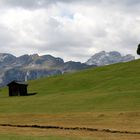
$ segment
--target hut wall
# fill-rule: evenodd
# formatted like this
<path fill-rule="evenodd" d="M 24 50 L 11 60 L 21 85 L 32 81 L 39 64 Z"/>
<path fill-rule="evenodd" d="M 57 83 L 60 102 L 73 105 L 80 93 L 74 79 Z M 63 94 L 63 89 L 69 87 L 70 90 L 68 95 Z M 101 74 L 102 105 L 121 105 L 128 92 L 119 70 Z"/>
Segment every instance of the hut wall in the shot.
<path fill-rule="evenodd" d="M 24 85 L 20 86 L 19 91 L 21 96 L 26 96 L 27 94 L 27 86 L 26 85 L 22 86 Z"/>
<path fill-rule="evenodd" d="M 19 94 L 19 89 L 18 85 L 10 85 L 9 88 L 9 96 L 18 96 Z"/>

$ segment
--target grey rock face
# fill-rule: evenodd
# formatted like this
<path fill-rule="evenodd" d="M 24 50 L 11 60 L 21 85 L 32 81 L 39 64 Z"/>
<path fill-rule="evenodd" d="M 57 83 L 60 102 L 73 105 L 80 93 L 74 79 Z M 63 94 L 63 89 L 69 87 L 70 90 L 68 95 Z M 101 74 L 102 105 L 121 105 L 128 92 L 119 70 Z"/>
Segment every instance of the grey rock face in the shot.
<path fill-rule="evenodd" d="M 16 57 L 10 54 L 0 54 L 0 86 L 4 86 L 10 82 L 14 80 L 21 81 L 30 80 L 39 78 L 44 77 L 49 77 L 49 76 L 62 74 L 66 72 L 71 72 L 80 70 L 88 68 L 93 67 L 79 62 L 64 62 L 63 59 L 54 57 L 50 55 L 46 55 L 40 56 L 38 54 L 28 55 L 28 54 L 18 57 Z"/>
<path fill-rule="evenodd" d="M 135 57 L 129 54 L 130 55 L 122 56 L 119 52 L 115 51 L 109 52 L 102 51 L 98 53 L 97 53 L 90 58 L 86 63 L 88 65 L 95 65 L 100 66 L 112 64 L 122 62 L 126 62 L 130 61 L 135 60 Z"/>
<path fill-rule="evenodd" d="M 128 62 L 136 59 L 135 58 L 135 57 L 129 54 L 127 55 L 122 57 L 123 61 L 124 62 Z"/>
<path fill-rule="evenodd" d="M 63 71 L 66 72 L 78 71 L 79 70 L 90 68 L 90 66 L 87 65 L 83 63 L 71 61 L 69 61 L 65 63 L 63 67 Z M 91 67 L 96 67 L 97 66 L 92 65 Z"/>
<path fill-rule="evenodd" d="M 2 53 L 0 53 L 0 68 L 10 67 L 12 63 L 14 63 L 16 59 L 16 57 L 10 54 Z"/>
<path fill-rule="evenodd" d="M 44 70 L 46 69 L 42 70 L 44 69 L 36 70 L 29 70 L 31 71 L 27 70 L 17 69 L 18 68 L 14 69 L 15 68 L 11 69 L 5 72 L 5 73 L 2 79 L 3 83 L 2 84 L 3 86 L 8 83 L 14 80 L 19 81 L 25 81 L 26 79 L 25 80 L 26 76 L 28 81 L 29 80 L 38 79 L 36 78 L 46 77 L 54 75 L 62 74 L 60 70 Z"/>

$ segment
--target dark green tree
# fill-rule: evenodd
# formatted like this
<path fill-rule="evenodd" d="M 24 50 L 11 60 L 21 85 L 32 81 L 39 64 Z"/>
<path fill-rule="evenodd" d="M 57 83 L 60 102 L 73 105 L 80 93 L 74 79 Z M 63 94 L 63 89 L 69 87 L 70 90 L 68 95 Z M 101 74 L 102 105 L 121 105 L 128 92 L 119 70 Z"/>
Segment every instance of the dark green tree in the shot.
<path fill-rule="evenodd" d="M 137 54 L 140 55 L 140 45 L 139 43 L 137 50 Z"/>

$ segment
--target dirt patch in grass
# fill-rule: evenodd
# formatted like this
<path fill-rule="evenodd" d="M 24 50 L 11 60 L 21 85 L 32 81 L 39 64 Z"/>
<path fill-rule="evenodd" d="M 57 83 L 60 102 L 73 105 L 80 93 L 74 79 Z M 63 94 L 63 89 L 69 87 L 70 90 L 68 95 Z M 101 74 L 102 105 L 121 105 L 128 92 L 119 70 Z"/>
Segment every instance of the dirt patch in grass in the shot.
<path fill-rule="evenodd" d="M 17 128 L 5 127 L 1 127 L 0 125 L 0 134 L 9 134 L 9 133 L 11 134 L 25 136 L 54 136 L 71 137 L 79 139 L 85 138 L 89 139 L 102 140 L 119 140 L 117 139 L 122 140 L 138 140 L 140 139 L 140 135 L 120 134 L 114 134 L 116 133 L 112 134 L 103 132 L 90 132 L 83 130 L 76 130 L 78 131 L 70 130 L 56 130 L 52 129 L 46 130 L 47 129 L 30 128 Z"/>
<path fill-rule="evenodd" d="M 125 112 L 83 112 L 59 114 L 0 114 L 0 124 L 10 124 L 14 125 L 18 124 L 23 125 L 41 125 L 53 126 L 74 127 L 80 127 L 93 128 L 102 129 L 117 130 L 135 132 L 140 132 L 140 112 L 127 112 L 123 111 Z M 18 128 L 14 127 L 14 128 L 6 126 L 4 127 L 0 126 L 0 134 L 11 134 L 25 136 L 56 136 L 69 137 L 73 137 L 79 140 L 79 138 L 84 138 L 88 140 L 90 139 L 97 140 L 138 140 L 140 139 L 140 135 L 135 134 L 135 135 L 131 134 L 115 133 L 107 133 L 103 131 L 95 131 L 75 130 L 51 129 L 28 128 Z"/>
<path fill-rule="evenodd" d="M 120 130 L 120 127 L 122 131 L 136 131 L 140 132 L 140 112 L 96 112 L 85 112 L 83 113 L 76 113 L 56 114 L 10 114 L 0 115 L 0 124 L 14 124 L 35 125 L 33 124 L 40 125 L 55 126 L 74 127 L 88 127 L 101 129 L 104 128 L 114 130 Z"/>
<path fill-rule="evenodd" d="M 20 128 L 35 128 L 44 129 L 49 130 L 47 129 L 62 130 L 72 130 L 79 131 L 77 130 L 84 131 L 99 132 L 113 133 L 122 134 L 129 134 L 136 135 L 140 135 L 140 132 L 132 131 L 134 132 L 130 131 L 116 130 L 106 129 L 104 128 L 100 129 L 96 128 L 80 127 L 69 127 L 59 126 L 55 126 L 39 125 L 35 125 L 37 124 L 31 125 L 24 125 L 16 124 L 18 125 L 8 124 L 0 124 L 0 126 L 5 127 Z"/>

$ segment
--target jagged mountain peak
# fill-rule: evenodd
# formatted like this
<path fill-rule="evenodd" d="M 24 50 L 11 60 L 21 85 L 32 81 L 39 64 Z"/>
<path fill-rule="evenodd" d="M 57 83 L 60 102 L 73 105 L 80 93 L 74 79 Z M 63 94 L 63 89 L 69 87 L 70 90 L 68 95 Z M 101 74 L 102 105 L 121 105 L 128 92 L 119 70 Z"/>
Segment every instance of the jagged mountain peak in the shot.
<path fill-rule="evenodd" d="M 88 60 L 86 63 L 86 64 L 91 65 L 95 65 L 100 66 L 112 64 L 122 62 L 126 62 L 131 61 L 135 59 L 135 57 L 129 54 L 125 56 L 122 56 L 119 52 L 115 51 L 108 52 L 102 51 L 100 52 L 95 54 L 89 59 Z"/>
<path fill-rule="evenodd" d="M 0 62 L 2 62 L 8 59 L 8 60 L 17 58 L 14 56 L 14 55 L 6 53 L 0 53 Z"/>
<path fill-rule="evenodd" d="M 13 80 L 19 80 L 24 81 L 26 76 L 28 80 L 35 79 L 46 76 L 46 77 L 52 75 L 62 74 L 66 72 L 71 72 L 80 70 L 92 67 L 107 65 L 120 62 L 125 62 L 130 61 L 135 59 L 134 56 L 130 55 L 131 54 L 123 56 L 118 52 L 116 51 L 108 52 L 102 51 L 100 52 L 95 54 L 85 63 L 71 61 L 65 62 L 64 61 L 62 58 L 56 57 L 49 55 L 43 55 L 33 54 L 29 55 L 27 54 L 17 57 L 13 55 L 5 53 L 2 54 L 1 52 L 0 57 L 0 86 L 4 86 L 5 85 L 9 82 Z"/>
<path fill-rule="evenodd" d="M 79 62 L 63 62 L 65 61 L 61 58 L 52 56 L 53 55 L 43 55 L 33 54 L 29 55 L 27 54 L 17 57 L 16 57 L 9 54 L 8 53 L 8 57 L 14 57 L 8 61 L 2 61 L 2 63 L 0 63 L 0 86 L 3 86 L 10 82 L 14 80 L 23 81 L 26 79 L 29 80 L 36 79 L 42 77 L 47 77 L 51 75 L 63 74 L 63 73 L 67 72 L 71 72 L 80 70 L 92 67 L 87 65 Z M 2 58 L 7 56 L 7 54 L 1 54 L 0 57 Z"/>

